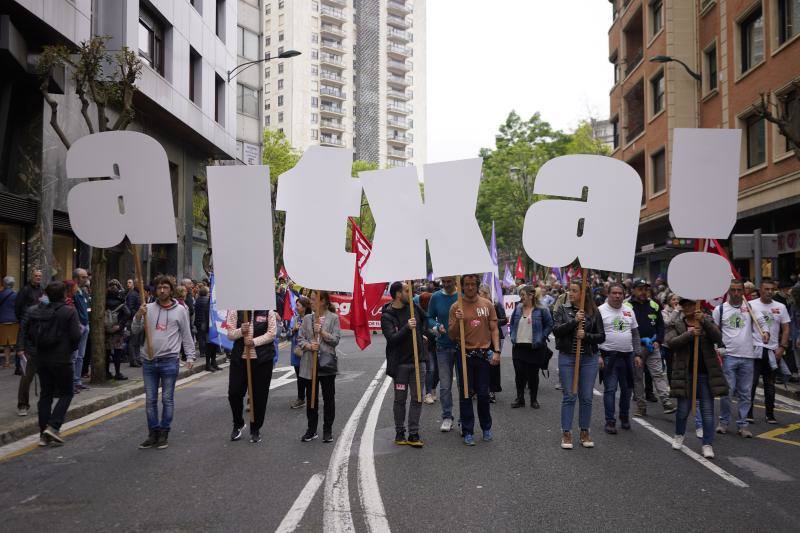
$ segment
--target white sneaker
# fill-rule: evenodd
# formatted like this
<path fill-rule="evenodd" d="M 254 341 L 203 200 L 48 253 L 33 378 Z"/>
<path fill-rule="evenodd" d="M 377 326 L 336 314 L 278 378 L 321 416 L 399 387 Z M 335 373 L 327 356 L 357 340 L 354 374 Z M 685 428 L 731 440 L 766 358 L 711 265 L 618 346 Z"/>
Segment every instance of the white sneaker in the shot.
<path fill-rule="evenodd" d="M 702 439 L 704 435 L 703 429 L 702 427 L 700 428 L 696 428 L 695 433 L 697 438 Z"/>
<path fill-rule="evenodd" d="M 713 459 L 715 456 L 713 449 L 711 445 L 703 445 L 702 448 L 702 454 L 704 458 L 709 459 Z"/>
<path fill-rule="evenodd" d="M 425 404 L 429 404 L 429 405 L 434 403 L 434 398 L 433 400 L 432 394 L 428 393 L 425 395 L 424 402 Z"/>
<path fill-rule="evenodd" d="M 682 448 L 684 441 L 685 436 L 683 435 L 676 435 L 673 437 L 672 448 L 674 450 L 679 450 Z"/>
<path fill-rule="evenodd" d="M 28 414 L 28 408 L 19 408 L 18 411 L 18 416 L 23 417 L 27 416 Z"/>
<path fill-rule="evenodd" d="M 447 418 L 443 420 L 441 427 L 441 431 L 444 432 L 448 432 L 452 430 L 453 423 L 453 419 Z"/>

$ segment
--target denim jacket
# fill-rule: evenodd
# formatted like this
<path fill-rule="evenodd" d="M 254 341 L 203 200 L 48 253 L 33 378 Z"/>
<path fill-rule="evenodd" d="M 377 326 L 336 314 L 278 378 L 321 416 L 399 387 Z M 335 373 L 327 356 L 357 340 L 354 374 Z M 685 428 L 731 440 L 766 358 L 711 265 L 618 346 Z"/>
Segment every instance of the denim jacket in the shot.
<path fill-rule="evenodd" d="M 542 346 L 546 341 L 553 329 L 554 322 L 549 310 L 545 307 L 535 307 L 532 312 L 532 346 L 537 347 Z M 517 332 L 518 325 L 522 317 L 523 309 L 522 303 L 518 303 L 513 311 L 510 324 L 510 337 L 512 344 L 516 344 Z"/>

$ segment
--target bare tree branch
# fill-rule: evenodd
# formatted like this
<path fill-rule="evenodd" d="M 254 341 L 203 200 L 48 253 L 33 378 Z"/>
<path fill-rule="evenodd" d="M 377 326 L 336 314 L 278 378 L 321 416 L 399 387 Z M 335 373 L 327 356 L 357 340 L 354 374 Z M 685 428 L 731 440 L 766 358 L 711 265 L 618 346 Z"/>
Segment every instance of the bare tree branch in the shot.
<path fill-rule="evenodd" d="M 754 105 L 754 113 L 759 117 L 770 123 L 776 124 L 781 135 L 788 139 L 792 147 L 795 157 L 800 161 L 800 129 L 793 124 L 798 118 L 791 116 L 788 104 L 782 112 L 778 106 L 770 102 L 767 94 L 763 92 L 760 95 L 760 101 Z M 800 91 L 800 83 L 795 82 L 793 86 Z M 775 107 L 775 113 L 772 112 L 771 107 Z M 782 99 L 788 98 L 788 95 Z M 800 105 L 795 106 L 800 108 Z"/>
<path fill-rule="evenodd" d="M 82 85 L 77 85 L 76 89 L 76 93 L 81 101 L 81 113 L 83 117 L 88 128 L 90 134 L 95 133 L 93 125 L 90 117 L 88 112 L 90 105 L 89 101 L 86 97 L 85 92 Z"/>
<path fill-rule="evenodd" d="M 41 87 L 40 91 L 49 107 L 50 105 L 51 111 L 50 124 L 53 129 L 67 150 L 71 147 L 71 143 L 67 138 L 65 133 L 58 123 L 58 102 L 47 92 L 46 87 Z"/>

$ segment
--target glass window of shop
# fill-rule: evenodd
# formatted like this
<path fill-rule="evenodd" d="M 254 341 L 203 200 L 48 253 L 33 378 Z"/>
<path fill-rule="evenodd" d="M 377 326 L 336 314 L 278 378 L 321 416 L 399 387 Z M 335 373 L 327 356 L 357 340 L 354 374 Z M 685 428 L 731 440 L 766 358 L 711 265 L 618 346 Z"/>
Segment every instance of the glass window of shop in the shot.
<path fill-rule="evenodd" d="M 76 251 L 75 239 L 71 235 L 57 234 L 53 234 L 53 252 L 54 260 L 52 268 L 54 279 L 59 280 L 71 279 L 74 266 L 74 259 Z"/>
<path fill-rule="evenodd" d="M 15 289 L 19 289 L 24 284 L 23 277 L 23 259 L 24 237 L 24 230 L 21 226 L 6 224 L 0 224 L 0 278 L 7 276 L 13 276 L 16 281 Z"/>

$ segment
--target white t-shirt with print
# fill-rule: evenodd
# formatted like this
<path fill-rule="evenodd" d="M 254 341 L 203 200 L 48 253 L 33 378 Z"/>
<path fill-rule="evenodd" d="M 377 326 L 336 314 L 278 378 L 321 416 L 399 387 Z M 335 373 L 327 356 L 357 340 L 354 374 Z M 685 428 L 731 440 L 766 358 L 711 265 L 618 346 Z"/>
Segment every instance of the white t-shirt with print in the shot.
<path fill-rule="evenodd" d="M 605 334 L 605 342 L 600 345 L 600 349 L 607 351 L 630 352 L 634 351 L 632 344 L 632 329 L 638 329 L 638 324 L 636 320 L 635 314 L 632 308 L 624 304 L 618 309 L 611 307 L 607 301 L 598 308 L 602 317 Z"/>
<path fill-rule="evenodd" d="M 753 343 L 753 335 L 750 331 L 755 331 L 749 312 L 744 301 L 738 308 L 725 301 L 722 307 L 722 332 L 723 342 L 725 346 L 724 353 L 726 355 L 745 358 L 754 358 Z M 716 306 L 712 313 L 712 319 L 716 325 L 720 325 L 719 306 Z"/>
<path fill-rule="evenodd" d="M 749 302 L 749 303 L 762 329 L 769 333 L 769 341 L 765 344 L 757 330 L 753 327 L 753 342 L 756 347 L 765 347 L 770 350 L 775 350 L 779 347 L 781 325 L 789 323 L 791 320 L 785 305 L 774 300 L 768 304 L 763 303 L 760 298 Z"/>

